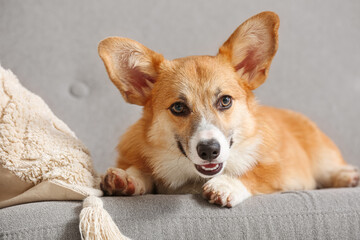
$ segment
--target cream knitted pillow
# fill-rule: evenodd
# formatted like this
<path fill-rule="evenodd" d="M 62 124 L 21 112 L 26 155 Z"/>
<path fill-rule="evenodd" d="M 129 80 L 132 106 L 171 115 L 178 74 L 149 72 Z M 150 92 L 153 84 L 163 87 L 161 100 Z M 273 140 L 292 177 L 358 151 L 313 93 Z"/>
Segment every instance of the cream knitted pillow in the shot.
<path fill-rule="evenodd" d="M 41 98 L 25 89 L 11 71 L 3 69 L 0 65 L 0 208 L 28 202 L 51 200 L 84 200 L 83 209 L 80 214 L 80 230 L 82 239 L 129 239 L 123 236 L 103 207 L 102 199 L 95 197 L 104 195 L 99 188 L 100 179 L 93 169 L 92 160 L 86 147 L 64 123 L 56 117 Z"/>
<path fill-rule="evenodd" d="M 101 196 L 103 192 L 99 191 L 99 178 L 94 171 L 91 158 L 87 149 L 69 128 L 60 120 L 56 117 L 41 98 L 25 89 L 11 71 L 3 69 L 0 65 L 0 194 L 0 208 L 21 203 L 43 200 L 80 200 L 90 195 Z"/>

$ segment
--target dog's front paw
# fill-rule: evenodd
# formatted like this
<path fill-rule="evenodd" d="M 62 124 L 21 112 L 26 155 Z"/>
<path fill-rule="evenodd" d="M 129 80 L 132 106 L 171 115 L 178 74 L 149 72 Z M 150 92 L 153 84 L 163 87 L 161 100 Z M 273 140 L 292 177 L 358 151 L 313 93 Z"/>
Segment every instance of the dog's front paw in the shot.
<path fill-rule="evenodd" d="M 209 203 L 215 204 L 219 205 L 223 207 L 233 207 L 238 204 L 252 195 L 246 188 L 240 180 L 235 178 L 230 177 L 225 175 L 220 175 L 222 176 L 215 177 L 204 184 L 203 189 L 203 197 L 209 201 Z"/>
<path fill-rule="evenodd" d="M 106 175 L 102 177 L 101 185 L 101 188 L 106 195 L 128 196 L 133 195 L 140 195 L 144 194 L 145 188 L 143 184 L 135 178 L 129 176 L 127 172 L 121 169 L 117 168 L 109 168 L 107 171 Z"/>
<path fill-rule="evenodd" d="M 337 171 L 335 176 L 334 183 L 334 187 L 354 187 L 359 186 L 359 182 L 360 178 L 359 170 L 357 168 L 350 165 L 345 165 Z"/>

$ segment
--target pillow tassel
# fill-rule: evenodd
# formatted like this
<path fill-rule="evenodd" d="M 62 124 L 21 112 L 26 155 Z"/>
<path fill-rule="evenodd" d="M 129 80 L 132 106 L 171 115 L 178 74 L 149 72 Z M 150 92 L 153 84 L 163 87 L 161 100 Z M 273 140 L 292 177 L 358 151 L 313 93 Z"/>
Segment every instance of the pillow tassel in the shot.
<path fill-rule="evenodd" d="M 93 196 L 89 196 L 84 200 L 83 204 L 83 208 L 80 214 L 80 231 L 82 240 L 131 240 L 123 235 L 113 221 L 111 217 L 108 213 L 103 207 L 103 203 L 101 199 L 97 197 Z"/>

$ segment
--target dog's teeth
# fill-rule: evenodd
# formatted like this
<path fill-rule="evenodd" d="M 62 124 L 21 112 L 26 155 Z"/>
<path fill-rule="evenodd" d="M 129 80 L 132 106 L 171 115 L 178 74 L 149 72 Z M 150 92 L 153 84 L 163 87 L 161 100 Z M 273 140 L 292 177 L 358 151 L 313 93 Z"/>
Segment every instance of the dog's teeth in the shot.
<path fill-rule="evenodd" d="M 215 167 L 211 168 L 206 168 L 205 166 L 201 166 L 202 169 L 206 171 L 210 171 L 214 170 L 218 168 L 218 164 L 216 164 Z"/>

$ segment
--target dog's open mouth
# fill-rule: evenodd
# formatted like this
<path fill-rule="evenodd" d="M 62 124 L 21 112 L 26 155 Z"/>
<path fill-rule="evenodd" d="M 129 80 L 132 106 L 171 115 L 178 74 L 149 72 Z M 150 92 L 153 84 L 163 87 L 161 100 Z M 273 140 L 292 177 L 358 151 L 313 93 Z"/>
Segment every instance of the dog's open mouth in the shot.
<path fill-rule="evenodd" d="M 195 166 L 198 172 L 203 173 L 201 174 L 207 175 L 209 176 L 214 175 L 218 173 L 222 170 L 223 166 L 223 163 L 215 163 L 217 164 L 213 164 L 199 165 L 195 164 Z"/>

